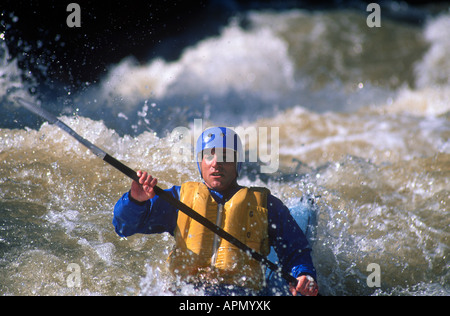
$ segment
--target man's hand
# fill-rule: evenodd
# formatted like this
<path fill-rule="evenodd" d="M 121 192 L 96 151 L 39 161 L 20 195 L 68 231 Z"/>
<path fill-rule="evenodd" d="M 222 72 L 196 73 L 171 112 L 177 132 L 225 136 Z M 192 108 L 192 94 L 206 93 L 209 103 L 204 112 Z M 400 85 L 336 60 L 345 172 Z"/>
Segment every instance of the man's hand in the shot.
<path fill-rule="evenodd" d="M 146 172 L 137 171 L 137 175 L 139 178 L 139 183 L 133 180 L 131 187 L 131 197 L 137 201 L 144 202 L 152 198 L 156 195 L 153 189 L 157 184 L 157 179 L 153 177 Z"/>
<path fill-rule="evenodd" d="M 298 282 L 296 287 L 294 287 L 291 283 L 290 286 L 290 290 L 293 296 L 297 296 L 298 292 L 299 293 L 304 296 L 317 296 L 318 294 L 318 286 L 312 277 L 304 275 L 303 275 L 298 278 L 297 277 Z"/>

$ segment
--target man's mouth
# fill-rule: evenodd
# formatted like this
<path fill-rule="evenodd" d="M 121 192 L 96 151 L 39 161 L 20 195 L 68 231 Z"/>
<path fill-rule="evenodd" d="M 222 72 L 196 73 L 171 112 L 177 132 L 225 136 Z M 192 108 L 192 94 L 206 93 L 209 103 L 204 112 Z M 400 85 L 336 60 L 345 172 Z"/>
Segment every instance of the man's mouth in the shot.
<path fill-rule="evenodd" d="M 223 177 L 223 174 L 218 172 L 213 172 L 215 173 L 211 173 L 211 176 L 216 177 Z"/>

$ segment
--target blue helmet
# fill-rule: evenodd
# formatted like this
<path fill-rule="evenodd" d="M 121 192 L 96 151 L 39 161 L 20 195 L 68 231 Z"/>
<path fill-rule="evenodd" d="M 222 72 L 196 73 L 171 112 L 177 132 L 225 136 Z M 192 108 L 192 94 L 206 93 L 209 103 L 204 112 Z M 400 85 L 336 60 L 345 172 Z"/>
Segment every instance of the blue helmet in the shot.
<path fill-rule="evenodd" d="M 200 136 L 197 141 L 195 152 L 195 159 L 201 176 L 202 176 L 200 163 L 202 159 L 201 153 L 206 149 L 221 148 L 234 150 L 237 154 L 237 159 L 236 169 L 238 177 L 241 170 L 242 164 L 245 158 L 244 156 L 243 147 L 240 138 L 236 132 L 231 129 L 224 127 L 213 127 L 205 130 Z"/>

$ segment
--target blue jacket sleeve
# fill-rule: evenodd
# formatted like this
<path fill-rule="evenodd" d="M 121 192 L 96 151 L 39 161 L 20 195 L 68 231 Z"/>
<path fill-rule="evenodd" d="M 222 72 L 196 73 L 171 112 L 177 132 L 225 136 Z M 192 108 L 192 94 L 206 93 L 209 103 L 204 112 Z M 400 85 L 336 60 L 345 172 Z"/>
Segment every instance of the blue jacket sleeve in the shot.
<path fill-rule="evenodd" d="M 167 232 L 173 235 L 176 225 L 178 213 L 178 210 L 166 201 L 156 196 L 152 199 L 145 202 L 146 203 L 139 204 L 131 200 L 128 191 L 119 199 L 115 206 L 114 211 L 113 223 L 116 233 L 122 237 L 127 237 L 137 233 L 146 234 L 162 233 Z M 164 190 L 169 192 L 177 199 L 179 199 L 180 186 L 175 186 L 170 189 Z"/>
<path fill-rule="evenodd" d="M 302 275 L 309 275 L 316 279 L 316 271 L 313 265 L 311 254 L 311 249 L 305 235 L 291 214 L 289 210 L 280 200 L 270 194 L 268 198 L 269 222 L 269 237 L 271 244 L 276 252 L 281 265 L 286 271 L 291 271 L 292 275 L 296 278 Z"/>

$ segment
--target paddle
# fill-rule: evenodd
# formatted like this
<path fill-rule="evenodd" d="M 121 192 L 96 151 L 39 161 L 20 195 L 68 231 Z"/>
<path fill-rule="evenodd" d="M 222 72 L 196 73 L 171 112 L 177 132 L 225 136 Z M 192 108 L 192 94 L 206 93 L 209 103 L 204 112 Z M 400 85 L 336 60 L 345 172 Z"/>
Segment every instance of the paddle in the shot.
<path fill-rule="evenodd" d="M 289 273 L 281 269 L 275 264 L 262 255 L 240 241 L 190 208 L 180 201 L 174 198 L 171 194 L 155 185 L 154 191 L 157 195 L 165 200 L 187 215 L 218 235 L 243 251 L 250 254 L 252 258 L 260 262 L 275 272 L 279 272 L 286 281 L 295 285 L 299 281 Z M 101 149 L 79 135 L 55 116 L 47 111 L 19 97 L 15 97 L 17 102 L 30 111 L 41 117 L 50 123 L 55 125 L 66 132 L 90 150 L 97 156 L 133 180 L 139 183 L 139 178 L 134 170 L 125 165 L 111 156 Z"/>

